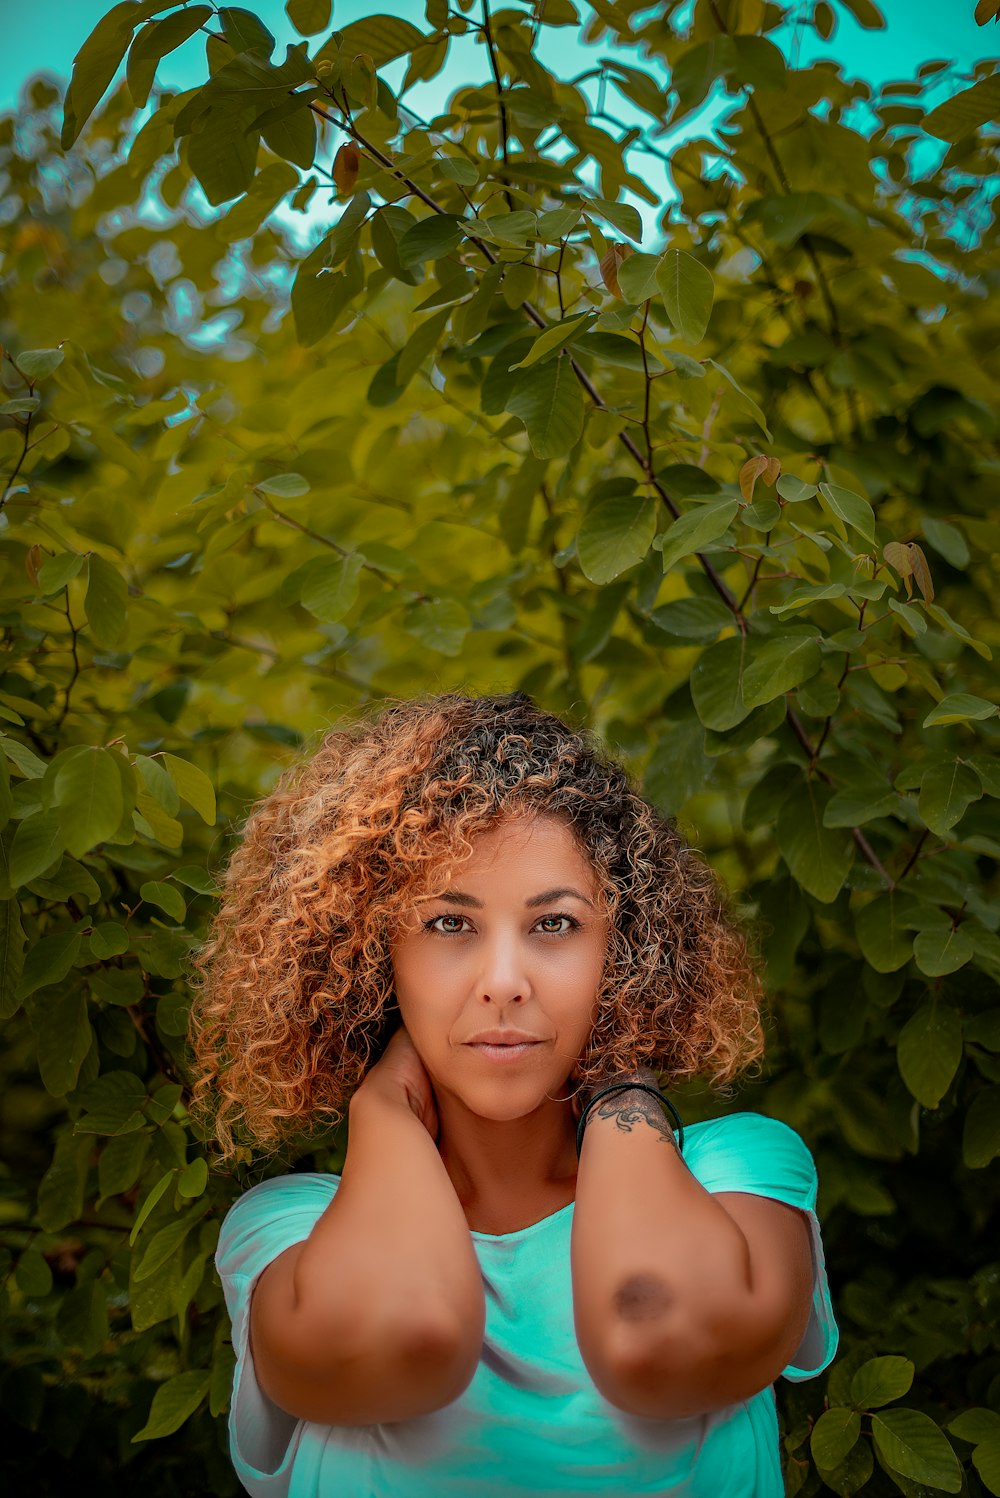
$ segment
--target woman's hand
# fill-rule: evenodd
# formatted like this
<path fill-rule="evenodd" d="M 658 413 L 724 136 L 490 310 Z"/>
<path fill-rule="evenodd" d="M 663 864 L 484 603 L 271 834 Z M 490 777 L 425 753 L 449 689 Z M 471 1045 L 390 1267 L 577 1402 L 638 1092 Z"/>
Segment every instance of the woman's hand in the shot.
<path fill-rule="evenodd" d="M 439 1123 L 432 1083 L 405 1027 L 401 1024 L 390 1039 L 381 1058 L 368 1072 L 357 1091 L 378 1092 L 394 1101 L 403 1101 L 423 1124 L 433 1139 L 437 1138 Z"/>

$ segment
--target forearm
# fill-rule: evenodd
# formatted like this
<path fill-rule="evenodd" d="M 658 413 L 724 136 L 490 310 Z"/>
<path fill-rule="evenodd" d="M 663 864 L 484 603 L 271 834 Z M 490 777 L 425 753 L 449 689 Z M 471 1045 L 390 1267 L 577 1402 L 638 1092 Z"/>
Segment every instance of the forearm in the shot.
<path fill-rule="evenodd" d="M 404 1088 L 395 1099 L 383 1078 L 379 1090 L 358 1091 L 351 1105 L 349 1146 L 339 1190 L 307 1238 L 283 1252 L 261 1275 L 251 1301 L 251 1351 L 261 1389 L 279 1406 L 300 1419 L 335 1425 L 362 1425 L 415 1418 L 452 1403 L 470 1383 L 481 1355 L 484 1314 L 482 1282 L 465 1218 L 428 1129 L 408 1104 Z"/>
<path fill-rule="evenodd" d="M 402 1327 L 453 1335 L 479 1357 L 485 1313 L 481 1275 L 465 1217 L 432 1137 L 405 1104 L 359 1093 L 351 1103 L 348 1150 L 337 1194 L 307 1240 L 294 1268 L 294 1308 L 324 1320 L 330 1315 L 359 1325 L 365 1339 L 381 1330 L 396 1340 Z"/>
<path fill-rule="evenodd" d="M 592 1110 L 585 1130 L 578 1175 L 571 1248 L 576 1333 L 584 1360 L 605 1396 L 637 1413 L 663 1416 L 696 1413 L 730 1402 L 731 1379 L 719 1379 L 719 1365 L 731 1347 L 733 1320 L 752 1299 L 749 1247 L 737 1224 L 686 1169 L 658 1103 L 642 1092 L 621 1095 Z M 656 1376 L 649 1409 L 641 1408 L 643 1386 L 651 1369 Z"/>

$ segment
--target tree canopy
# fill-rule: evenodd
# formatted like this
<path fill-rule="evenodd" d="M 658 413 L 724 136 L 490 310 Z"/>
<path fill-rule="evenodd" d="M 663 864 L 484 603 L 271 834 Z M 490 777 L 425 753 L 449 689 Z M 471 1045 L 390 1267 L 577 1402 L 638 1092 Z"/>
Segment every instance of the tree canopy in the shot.
<path fill-rule="evenodd" d="M 261 9 L 126 0 L 112 6 L 79 51 L 66 97 L 38 78 L 0 125 L 0 474 L 3 657 L 0 693 L 0 1009 L 7 1041 L 3 1059 L 4 1469 L 46 1493 L 84 1475 L 161 1494 L 236 1493 L 224 1433 L 233 1351 L 212 1255 L 221 1218 L 239 1190 L 294 1163 L 338 1169 L 344 1134 L 308 1140 L 292 1159 L 261 1159 L 247 1139 L 235 1174 L 221 1174 L 186 1105 L 187 975 L 244 812 L 323 729 L 372 699 L 440 688 L 517 689 L 600 732 L 646 793 L 710 857 L 758 934 L 771 1004 L 767 1069 L 733 1101 L 686 1089 L 684 1117 L 757 1107 L 796 1126 L 815 1152 L 842 1354 L 825 1379 L 778 1389 L 788 1493 L 1000 1493 L 1000 1272 L 995 1233 L 1000 1143 L 1000 716 L 996 694 L 1000 329 L 995 172 L 1000 73 L 987 61 L 929 106 L 947 62 L 875 89 L 827 62 L 795 67 L 772 39 L 788 8 L 759 0 L 531 0 L 428 0 L 423 24 L 376 13 L 333 31 L 329 0 L 287 0 L 300 40 L 280 58 Z M 405 100 L 472 33 L 477 69 L 425 120 Z M 204 81 L 180 94 L 157 86 L 157 66 L 198 31 L 205 37 Z M 664 144 L 720 79 L 734 104 L 718 134 Z M 542 57 L 552 31 L 570 30 L 594 55 L 585 77 L 561 77 Z M 828 37 L 845 7 L 868 27 L 883 24 L 872 0 L 818 0 L 799 21 Z M 675 193 L 663 202 L 648 184 L 654 159 Z"/>

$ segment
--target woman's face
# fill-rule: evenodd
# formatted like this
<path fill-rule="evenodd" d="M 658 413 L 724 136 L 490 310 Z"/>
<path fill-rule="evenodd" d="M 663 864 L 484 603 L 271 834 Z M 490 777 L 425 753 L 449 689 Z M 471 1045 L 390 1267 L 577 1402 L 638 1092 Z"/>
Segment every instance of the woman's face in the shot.
<path fill-rule="evenodd" d="M 566 1083 L 591 1034 L 607 947 L 608 925 L 596 908 L 597 880 L 588 858 L 565 823 L 548 815 L 510 820 L 481 836 L 442 894 L 417 900 L 398 939 L 390 945 L 397 1001 L 404 1024 L 438 1094 L 449 1093 L 479 1116 L 502 1121 L 524 1116 L 548 1098 L 566 1098 Z"/>

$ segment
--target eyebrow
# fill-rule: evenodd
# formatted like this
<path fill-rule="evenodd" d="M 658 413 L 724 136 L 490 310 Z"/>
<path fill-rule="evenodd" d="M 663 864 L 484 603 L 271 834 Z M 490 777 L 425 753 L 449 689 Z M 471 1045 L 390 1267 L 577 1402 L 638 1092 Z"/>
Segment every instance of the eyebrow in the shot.
<path fill-rule="evenodd" d="M 593 908 L 592 903 L 587 897 L 571 886 L 553 888 L 524 901 L 526 908 L 535 908 L 563 898 L 573 898 Z M 483 908 L 483 902 L 469 894 L 459 891 L 447 891 L 434 898 L 465 908 L 479 909 Z"/>

